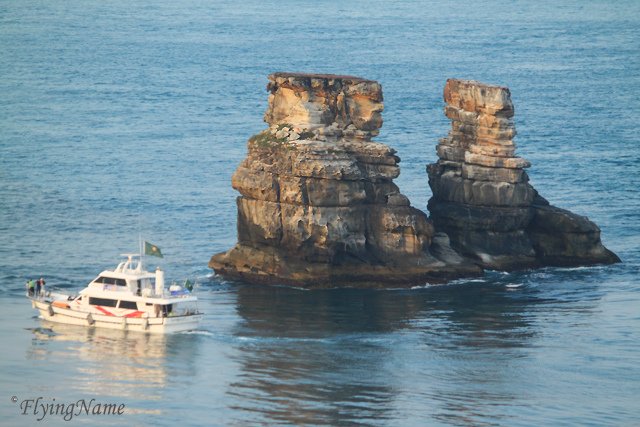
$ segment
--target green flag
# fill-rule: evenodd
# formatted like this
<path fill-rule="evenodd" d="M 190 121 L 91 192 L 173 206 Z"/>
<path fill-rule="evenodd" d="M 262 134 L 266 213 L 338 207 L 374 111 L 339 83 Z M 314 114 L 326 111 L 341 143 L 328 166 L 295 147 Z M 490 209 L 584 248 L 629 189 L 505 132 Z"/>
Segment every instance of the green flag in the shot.
<path fill-rule="evenodd" d="M 145 241 L 145 255 L 156 256 L 162 258 L 163 258 L 160 248 L 150 243 Z"/>

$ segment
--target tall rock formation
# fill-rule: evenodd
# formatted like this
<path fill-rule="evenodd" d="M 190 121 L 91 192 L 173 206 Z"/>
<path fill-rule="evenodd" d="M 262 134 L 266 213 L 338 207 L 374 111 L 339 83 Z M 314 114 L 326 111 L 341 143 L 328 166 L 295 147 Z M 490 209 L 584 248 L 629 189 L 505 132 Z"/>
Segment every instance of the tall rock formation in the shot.
<path fill-rule="evenodd" d="M 382 125 L 383 100 L 381 87 L 377 82 L 348 76 L 288 73 L 276 73 L 269 76 L 269 100 L 264 119 L 270 127 L 249 139 L 247 156 L 232 176 L 232 186 L 242 195 L 237 199 L 238 217 L 238 243 L 230 251 L 212 256 L 209 264 L 218 274 L 246 279 L 252 282 L 307 286 L 407 286 L 426 282 L 480 274 L 482 270 L 451 250 L 446 235 L 436 233 L 424 213 L 412 207 L 393 181 L 399 174 L 398 158 L 390 147 L 372 140 Z"/>
<path fill-rule="evenodd" d="M 546 265 L 571 266 L 620 262 L 619 258 L 603 246 L 600 240 L 600 228 L 586 218 L 550 205 L 530 184 L 525 169 L 531 166 L 529 162 L 515 155 L 514 109 L 508 88 L 488 85 L 473 81 L 448 79 L 444 90 L 445 114 L 453 123 L 447 137 L 441 139 L 437 147 L 438 162 L 428 166 L 429 183 L 433 193 L 428 205 L 435 228 L 448 234 L 452 247 L 467 256 L 473 257 L 485 268 L 508 270 Z"/>

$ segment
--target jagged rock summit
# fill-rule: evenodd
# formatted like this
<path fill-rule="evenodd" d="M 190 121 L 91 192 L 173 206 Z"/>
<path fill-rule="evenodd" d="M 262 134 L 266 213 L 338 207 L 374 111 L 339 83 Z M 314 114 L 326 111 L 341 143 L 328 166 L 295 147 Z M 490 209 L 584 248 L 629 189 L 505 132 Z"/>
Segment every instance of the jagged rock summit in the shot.
<path fill-rule="evenodd" d="M 441 139 L 437 149 L 439 160 L 427 168 L 433 196 L 428 205 L 435 228 L 446 233 L 450 238 L 452 247 L 462 254 L 473 258 L 485 268 L 508 270 L 542 266 L 571 266 L 615 263 L 621 260 L 601 244 L 599 227 L 587 218 L 550 205 L 531 185 L 524 169 L 532 165 L 527 161 L 514 155 L 516 147 L 513 140 L 516 134 L 513 118 L 514 109 L 508 88 L 488 85 L 474 81 L 448 79 L 444 90 L 445 114 L 453 123 L 447 137 Z"/>
<path fill-rule="evenodd" d="M 238 242 L 232 250 L 212 256 L 209 264 L 218 274 L 245 279 L 251 282 L 312 287 L 342 286 L 375 287 L 409 286 L 481 274 L 482 270 L 450 249 L 446 235 L 436 232 L 424 212 L 413 208 L 392 180 L 399 175 L 398 158 L 392 148 L 372 140 L 382 125 L 383 96 L 381 87 L 377 82 L 356 77 L 318 74 L 276 73 L 269 76 L 268 90 L 270 94 L 264 120 L 270 127 L 249 139 L 247 156 L 233 175 L 232 186 L 242 195 L 237 199 L 238 217 Z"/>

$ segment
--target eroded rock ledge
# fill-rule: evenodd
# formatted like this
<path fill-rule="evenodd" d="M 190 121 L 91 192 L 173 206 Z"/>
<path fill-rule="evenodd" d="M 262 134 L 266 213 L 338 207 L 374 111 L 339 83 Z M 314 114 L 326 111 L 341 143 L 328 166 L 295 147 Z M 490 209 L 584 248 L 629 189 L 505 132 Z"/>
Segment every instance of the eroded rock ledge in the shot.
<path fill-rule="evenodd" d="M 508 88 L 488 85 L 473 81 L 449 79 L 444 90 L 445 114 L 452 122 L 452 127 L 447 137 L 441 139 L 437 149 L 439 160 L 427 168 L 433 196 L 428 205 L 436 230 L 447 232 L 453 247 L 462 254 L 473 258 L 485 268 L 508 270 L 542 266 L 571 266 L 615 263 L 621 260 L 601 244 L 599 227 L 587 218 L 550 205 L 531 185 L 524 169 L 531 166 L 529 162 L 515 155 L 516 147 L 513 140 L 516 134 L 513 118 L 514 109 Z"/>
<path fill-rule="evenodd" d="M 529 183 L 525 170 L 531 163 L 515 156 L 513 108 L 508 88 L 461 80 L 448 80 L 445 89 L 445 113 L 452 121 L 452 129 L 437 147 L 438 162 L 427 167 L 433 198 L 429 201 L 430 219 L 422 211 L 415 209 L 392 181 L 399 175 L 398 158 L 394 149 L 373 140 L 382 125 L 383 96 L 379 83 L 357 77 L 314 74 L 276 73 L 269 76 L 269 100 L 264 119 L 269 127 L 248 140 L 248 154 L 233 175 L 232 185 L 238 192 L 238 244 L 227 252 L 214 255 L 208 265 L 219 274 L 258 283 L 314 287 L 352 286 L 359 287 L 405 287 L 483 274 L 481 267 L 508 270 L 550 265 L 569 266 L 619 262 L 619 258 L 601 244 L 599 228 L 588 219 L 550 205 Z"/>
<path fill-rule="evenodd" d="M 238 244 L 228 252 L 214 255 L 209 264 L 218 274 L 245 279 L 252 282 L 310 287 L 339 286 L 382 287 L 407 286 L 481 274 L 481 269 L 450 249 L 446 235 L 436 233 L 424 212 L 413 208 L 392 180 L 400 174 L 395 149 L 371 140 L 382 126 L 383 99 L 381 87 L 377 82 L 349 76 L 287 73 L 269 75 L 269 101 L 264 120 L 270 127 L 249 139 L 247 156 L 233 175 L 232 186 L 242 195 L 237 199 L 238 215 Z"/>

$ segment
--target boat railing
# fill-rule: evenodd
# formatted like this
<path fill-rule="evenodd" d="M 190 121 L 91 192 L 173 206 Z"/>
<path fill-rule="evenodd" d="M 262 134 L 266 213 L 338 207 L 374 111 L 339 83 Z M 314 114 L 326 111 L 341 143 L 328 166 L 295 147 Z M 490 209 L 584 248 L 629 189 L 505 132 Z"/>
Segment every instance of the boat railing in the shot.
<path fill-rule="evenodd" d="M 62 300 L 73 300 L 78 296 L 75 294 L 70 294 L 64 289 L 59 288 L 54 286 L 47 286 L 38 293 L 35 292 L 32 294 L 27 293 L 27 296 L 32 299 L 41 301 Z"/>

